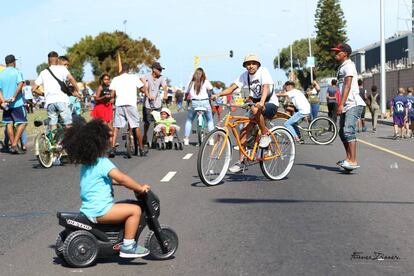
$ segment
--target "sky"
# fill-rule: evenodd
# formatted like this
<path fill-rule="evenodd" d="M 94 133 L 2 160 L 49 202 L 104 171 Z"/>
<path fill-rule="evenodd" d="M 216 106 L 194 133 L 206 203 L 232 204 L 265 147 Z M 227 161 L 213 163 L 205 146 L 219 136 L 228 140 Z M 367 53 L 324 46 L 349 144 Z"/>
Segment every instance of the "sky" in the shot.
<path fill-rule="evenodd" d="M 81 0 L 62 1 L 56 0 L 28 0 L 8 1 L 2 0 L 2 10 L 0 21 L 2 28 L 2 39 L 0 43 L 0 64 L 4 62 L 4 57 L 9 54 L 14 54 L 18 60 L 17 67 L 22 70 L 25 79 L 33 79 L 37 77 L 36 66 L 46 61 L 47 53 L 53 50 L 65 55 L 65 47 L 69 47 L 87 35 L 95 36 L 101 32 L 124 31 L 133 39 L 148 38 L 160 51 L 161 56 L 159 61 L 165 69 L 162 73 L 170 79 L 172 85 L 181 86 L 186 85 L 194 70 L 194 56 L 201 56 L 199 66 L 204 69 L 209 80 L 223 81 L 229 86 L 243 71 L 242 64 L 244 56 L 249 53 L 259 54 L 262 66 L 268 68 L 275 82 L 283 82 L 286 78 L 284 71 L 273 68 L 273 59 L 277 56 L 278 50 L 289 46 L 293 41 L 315 35 L 314 16 L 317 4 L 317 0 L 188 0 L 163 0 L 153 1 L 131 0 L 101 1 Z M 353 49 L 358 49 L 380 40 L 380 0 L 340 0 L 347 24 L 346 28 L 350 44 Z M 391 37 L 398 31 L 410 30 L 411 26 L 406 19 L 411 17 L 411 0 L 385 0 L 385 37 Z M 91 80 L 90 66 L 86 66 L 85 79 Z M 228 54 L 232 49 L 235 57 L 230 58 Z"/>

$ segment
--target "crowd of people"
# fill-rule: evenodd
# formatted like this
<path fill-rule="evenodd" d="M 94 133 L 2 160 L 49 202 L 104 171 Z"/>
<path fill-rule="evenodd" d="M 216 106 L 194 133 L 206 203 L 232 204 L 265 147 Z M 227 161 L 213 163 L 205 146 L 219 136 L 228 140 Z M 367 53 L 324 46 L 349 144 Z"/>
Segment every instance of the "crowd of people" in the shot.
<path fill-rule="evenodd" d="M 80 91 L 77 83 L 68 69 L 70 63 L 68 58 L 53 51 L 47 55 L 48 67 L 40 72 L 32 87 L 29 82 L 24 80 L 22 74 L 16 67 L 16 59 L 13 54 L 5 57 L 6 69 L 0 73 L 0 100 L 5 128 L 4 148 L 10 153 L 17 154 L 26 148 L 17 146 L 20 140 L 26 140 L 27 112 L 31 113 L 36 104 L 35 97 L 43 97 L 50 129 L 56 128 L 59 121 L 67 128 L 61 144 L 72 162 L 81 165 L 81 175 L 80 188 L 82 202 L 81 211 L 94 223 L 125 223 L 125 231 L 123 243 L 120 250 L 120 256 L 129 258 L 142 257 L 149 253 L 147 249 L 138 245 L 134 239 L 141 213 L 140 208 L 135 204 L 113 202 L 112 184 L 119 184 L 138 192 L 144 192 L 150 189 L 149 185 L 139 183 L 118 169 L 109 159 L 115 157 L 117 136 L 121 128 L 127 126 L 133 130 L 138 141 L 140 155 L 147 154 L 148 131 L 152 123 L 157 122 L 154 131 L 162 134 L 166 143 L 172 141 L 174 134 L 180 130 L 168 107 L 173 97 L 162 72 L 165 68 L 157 61 L 152 64 L 150 73 L 140 76 L 130 73 L 129 64 L 123 63 L 119 76 L 111 76 L 105 73 L 99 78 L 99 85 L 93 97 L 89 97 Z M 213 113 L 217 115 L 218 125 L 221 121 L 222 103 L 238 90 L 243 88 L 248 89 L 247 101 L 253 104 L 247 115 L 255 122 L 246 123 L 240 131 L 240 144 L 245 145 L 256 122 L 261 132 L 259 148 L 267 148 L 270 142 L 270 132 L 264 121 L 275 117 L 280 106 L 279 97 L 285 97 L 284 108 L 292 115 L 284 124 L 299 145 L 303 143 L 296 125 L 298 121 L 307 116 L 314 118 L 318 116 L 320 105 L 320 86 L 315 80 L 306 92 L 301 91 L 293 81 L 286 81 L 282 91 L 276 91 L 273 79 L 256 54 L 247 54 L 244 59 L 242 65 L 244 69 L 231 85 L 224 89 L 220 82 L 210 83 L 203 68 L 197 68 L 187 86 L 174 92 L 178 111 L 183 110 L 183 102 L 187 100 L 187 115 L 184 127 L 184 145 L 189 145 L 190 135 L 196 108 L 204 108 L 208 131 L 214 130 Z M 372 114 L 373 130 L 376 131 L 380 102 L 377 86 L 372 86 L 370 95 L 363 88 L 354 64 L 349 58 L 352 51 L 348 44 L 339 44 L 332 49 L 339 66 L 337 78 L 332 81 L 326 93 L 328 115 L 336 123 L 339 115 L 339 135 L 345 149 L 345 158 L 336 163 L 347 170 L 353 170 L 359 167 L 356 155 L 356 133 L 367 129 L 364 117 L 366 105 Z M 391 111 L 394 121 L 396 138 L 403 136 L 403 127 L 408 138 L 413 136 L 414 104 L 413 88 L 409 87 L 405 97 L 405 90 L 401 87 L 391 102 Z M 90 104 L 92 120 L 88 122 L 81 117 L 74 119 L 80 112 L 80 101 L 86 98 Z M 244 161 L 240 153 L 240 158 L 229 170 L 236 173 L 244 170 Z M 140 129 L 140 113 L 137 106 L 138 100 L 138 91 L 143 94 L 142 108 L 143 134 Z M 72 87 L 65 93 L 66 81 Z"/>

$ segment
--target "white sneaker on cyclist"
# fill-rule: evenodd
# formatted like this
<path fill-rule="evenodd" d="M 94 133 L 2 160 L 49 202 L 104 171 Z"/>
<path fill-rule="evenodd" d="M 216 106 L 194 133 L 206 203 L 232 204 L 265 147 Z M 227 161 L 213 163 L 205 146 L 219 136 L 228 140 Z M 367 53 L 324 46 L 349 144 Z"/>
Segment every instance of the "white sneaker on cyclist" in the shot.
<path fill-rule="evenodd" d="M 212 138 L 210 138 L 208 142 L 209 145 L 212 146 L 214 145 L 214 139 Z"/>
<path fill-rule="evenodd" d="M 183 138 L 184 145 L 188 146 L 189 144 L 189 138 Z"/>
<path fill-rule="evenodd" d="M 237 161 L 233 166 L 229 168 L 229 171 L 233 173 L 237 173 L 242 171 L 244 169 L 245 165 L 242 161 Z"/>
<path fill-rule="evenodd" d="M 259 146 L 260 148 L 264 148 L 268 147 L 271 141 L 271 139 L 269 135 L 262 135 L 260 140 L 259 142 Z"/>

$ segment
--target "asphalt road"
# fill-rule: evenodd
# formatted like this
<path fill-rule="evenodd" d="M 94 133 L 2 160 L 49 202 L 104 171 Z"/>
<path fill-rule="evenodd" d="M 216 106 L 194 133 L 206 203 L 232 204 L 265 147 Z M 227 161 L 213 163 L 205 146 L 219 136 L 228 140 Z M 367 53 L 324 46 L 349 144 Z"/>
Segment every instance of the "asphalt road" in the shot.
<path fill-rule="evenodd" d="M 71 275 L 75 274 L 94 275 L 409 275 L 413 272 L 414 230 L 414 190 L 412 169 L 414 160 L 414 139 L 394 141 L 390 139 L 392 132 L 391 126 L 379 125 L 377 133 L 362 133 L 357 137 L 362 140 L 358 145 L 358 158 L 361 168 L 347 175 L 334 164 L 345 156 L 339 138 L 330 146 L 316 146 L 308 139 L 304 145 L 298 145 L 295 165 L 286 179 L 275 182 L 268 181 L 262 174 L 258 165 L 251 166 L 244 174 L 228 174 L 223 184 L 213 187 L 205 187 L 197 177 L 196 162 L 198 147 L 190 146 L 181 151 L 170 150 L 164 151 L 151 150 L 147 157 L 123 158 L 122 154 L 112 160 L 118 167 L 140 181 L 150 184 L 161 200 L 161 223 L 171 226 L 178 234 L 181 243 L 173 259 L 162 261 L 139 259 L 128 262 L 119 258 L 101 260 L 94 266 L 82 269 L 65 267 L 55 255 L 54 245 L 57 234 L 63 229 L 57 224 L 56 211 L 75 211 L 79 209 L 79 167 L 67 165 L 45 169 L 40 168 L 32 153 L 19 156 L 0 153 L 0 275 Z M 132 193 L 122 187 L 115 187 L 116 199 L 133 198 Z M 169 182 L 160 181 L 170 171 L 177 172 Z M 177 114 L 178 122 L 183 125 L 183 114 Z"/>

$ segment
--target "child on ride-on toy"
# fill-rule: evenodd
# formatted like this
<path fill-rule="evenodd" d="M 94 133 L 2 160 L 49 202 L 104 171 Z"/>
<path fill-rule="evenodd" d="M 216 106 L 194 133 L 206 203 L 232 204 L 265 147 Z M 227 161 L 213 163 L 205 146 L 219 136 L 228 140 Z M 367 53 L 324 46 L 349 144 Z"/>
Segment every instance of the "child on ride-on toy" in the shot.
<path fill-rule="evenodd" d="M 160 112 L 160 117 L 156 119 L 156 126 L 153 131 L 157 133 L 157 134 L 162 133 L 164 138 L 164 142 L 172 142 L 174 138 L 174 134 L 181 128 L 179 126 L 175 124 L 176 120 L 172 117 L 171 112 L 168 108 L 162 108 Z"/>
<path fill-rule="evenodd" d="M 137 232 L 141 214 L 141 210 L 139 206 L 135 204 L 123 203 L 114 203 L 113 193 L 113 189 L 112 185 L 122 185 L 130 189 L 140 193 L 147 192 L 151 187 L 146 184 L 141 184 L 119 170 L 115 166 L 106 156 L 106 152 L 109 146 L 112 134 L 108 126 L 100 119 L 93 120 L 87 123 L 84 119 L 80 119 L 74 123 L 72 127 L 66 130 L 62 143 L 68 154 L 69 159 L 76 164 L 81 164 L 80 177 L 80 187 L 81 205 L 80 212 L 84 213 L 93 223 L 114 224 L 125 223 L 124 239 L 120 249 L 120 257 L 131 258 L 143 257 L 149 254 L 149 250 L 137 244 L 134 239 Z"/>

